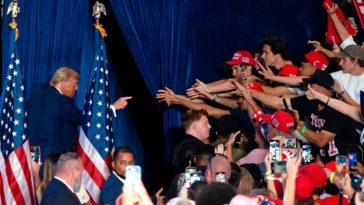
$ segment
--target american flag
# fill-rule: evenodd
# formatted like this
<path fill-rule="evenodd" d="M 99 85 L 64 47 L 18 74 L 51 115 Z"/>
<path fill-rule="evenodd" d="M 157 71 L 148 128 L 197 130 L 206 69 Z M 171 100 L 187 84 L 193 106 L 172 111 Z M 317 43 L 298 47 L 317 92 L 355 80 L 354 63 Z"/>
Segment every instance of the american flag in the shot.
<path fill-rule="evenodd" d="M 16 37 L 17 26 L 15 22 L 10 25 L 12 29 L 10 30 L 9 57 L 10 58 L 8 66 L 5 70 L 6 76 L 4 86 L 1 97 L 1 106 L 0 133 L 0 144 L 1 148 L 0 161 L 0 204 L 11 204 L 26 205 L 35 204 L 35 198 L 31 170 L 31 161 L 29 149 L 29 141 L 26 133 L 27 129 L 27 125 L 25 119 L 26 113 L 24 109 L 24 87 L 22 79 L 22 73 L 20 67 L 20 60 L 18 56 Z"/>
<path fill-rule="evenodd" d="M 101 189 L 107 178 L 110 174 L 111 152 L 113 147 L 112 116 L 112 110 L 110 109 L 109 86 L 109 73 L 107 63 L 107 57 L 105 43 L 99 30 L 95 28 L 95 56 L 90 74 L 89 83 L 86 94 L 82 122 L 77 150 L 81 157 L 85 170 L 83 173 L 83 181 L 88 192 L 90 194 L 92 203 L 97 204 L 99 200 Z"/>

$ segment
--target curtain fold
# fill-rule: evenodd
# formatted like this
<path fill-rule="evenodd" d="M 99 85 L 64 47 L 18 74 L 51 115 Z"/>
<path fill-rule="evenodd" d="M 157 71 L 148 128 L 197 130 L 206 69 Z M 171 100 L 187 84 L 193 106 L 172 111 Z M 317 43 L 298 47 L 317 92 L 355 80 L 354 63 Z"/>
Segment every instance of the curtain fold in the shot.
<path fill-rule="evenodd" d="M 110 1 L 119 24 L 142 75 L 151 94 L 154 98 L 157 90 L 165 86 L 170 88 L 178 93 L 182 93 L 191 83 L 192 58 L 194 52 L 193 48 L 194 30 L 189 28 L 193 27 L 193 22 L 188 21 L 190 10 L 190 1 L 167 1 L 159 0 L 155 1 L 139 0 L 133 1 Z M 164 129 L 164 150 L 167 169 L 172 161 L 174 146 L 177 142 L 173 137 L 175 131 L 180 125 L 180 114 L 178 110 L 170 109 L 165 109 L 163 113 Z"/>

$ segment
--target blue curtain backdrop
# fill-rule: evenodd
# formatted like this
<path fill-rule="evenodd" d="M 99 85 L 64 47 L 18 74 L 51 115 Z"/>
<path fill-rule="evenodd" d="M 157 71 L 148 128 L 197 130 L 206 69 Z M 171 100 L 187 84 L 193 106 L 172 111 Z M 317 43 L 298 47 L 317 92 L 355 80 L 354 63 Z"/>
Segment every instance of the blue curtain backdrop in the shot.
<path fill-rule="evenodd" d="M 76 70 L 80 73 L 81 79 L 79 83 L 79 90 L 76 97 L 76 104 L 82 109 L 87 82 L 92 64 L 94 44 L 94 30 L 93 25 L 94 21 L 91 16 L 92 6 L 93 3 L 88 0 L 54 0 L 50 1 L 36 0 L 31 1 L 19 0 L 20 8 L 20 13 L 17 19 L 18 25 L 20 31 L 19 46 L 19 54 L 24 75 L 25 93 L 26 98 L 39 89 L 48 86 L 49 81 L 55 70 L 62 66 L 68 66 Z M 115 139 L 115 146 L 126 145 L 131 146 L 136 153 L 136 161 L 141 163 L 143 154 L 139 139 L 126 109 L 122 111 L 118 111 L 118 117 L 113 119 Z M 3 62 L 2 66 L 4 70 L 8 64 L 8 43 L 7 38 L 9 30 L 8 23 L 11 19 L 11 15 L 6 15 L 3 20 L 2 39 Z M 115 76 L 111 74 L 111 100 L 114 101 L 123 94 L 118 87 Z M 4 4 L 6 9 L 11 1 L 5 0 Z"/>
<path fill-rule="evenodd" d="M 219 79 L 219 71 L 223 62 L 231 58 L 235 50 L 245 49 L 253 52 L 261 42 L 264 37 L 271 35 L 281 35 L 288 40 L 290 56 L 295 59 L 299 59 L 301 55 L 311 49 L 305 42 L 309 39 L 323 39 L 326 24 L 325 12 L 321 5 L 323 1 L 311 0 L 279 0 L 271 1 L 257 0 L 253 1 L 243 0 L 232 0 L 228 1 L 214 0 L 203 1 L 185 0 L 178 1 L 160 0 L 109 0 L 120 26 L 140 71 L 152 96 L 155 96 L 156 90 L 165 86 L 169 87 L 181 94 L 187 88 L 198 78 L 206 82 Z M 82 108 L 82 100 L 90 67 L 92 62 L 93 36 L 92 20 L 90 16 L 93 1 L 83 0 L 76 1 L 68 0 L 57 0 L 47 1 L 35 0 L 31 1 L 19 0 L 21 11 L 18 21 L 20 31 L 19 50 L 26 88 L 25 92 L 26 98 L 40 88 L 46 85 L 55 70 L 61 66 L 69 66 L 79 71 L 82 77 L 76 103 Z M 140 144 L 126 111 L 122 111 L 114 122 L 117 137 L 116 144 L 129 144 L 141 155 Z M 164 108 L 165 149 L 166 163 L 171 161 L 175 142 L 171 132 L 180 125 L 179 111 Z M 7 64 L 8 54 L 6 37 L 9 29 L 7 25 L 10 20 L 10 16 L 5 16 L 2 31 L 3 67 Z M 120 90 L 113 85 L 113 99 L 120 95 Z M 5 0 L 5 9 L 9 4 L 10 0 Z"/>
<path fill-rule="evenodd" d="M 181 94 L 194 83 L 195 77 L 207 82 L 219 79 L 219 70 L 222 66 L 223 62 L 230 59 L 235 51 L 243 49 L 252 52 L 260 45 L 265 36 L 279 35 L 287 39 L 290 56 L 295 60 L 299 60 L 301 55 L 313 48 L 306 44 L 307 40 L 312 39 L 322 40 L 326 25 L 325 18 L 326 14 L 322 6 L 322 1 L 312 0 L 279 0 L 271 1 L 257 0 L 253 1 L 247 0 L 232 0 L 228 1 L 214 0 L 203 1 L 189 0 L 174 1 L 164 0 L 135 0 L 131 1 L 123 0 L 110 0 L 119 25 L 125 37 L 139 69 L 149 89 L 151 95 L 155 96 L 157 89 L 166 86 Z M 172 130 L 180 125 L 179 111 L 168 108 L 164 110 L 165 150 L 166 163 L 171 163 L 175 142 Z"/>

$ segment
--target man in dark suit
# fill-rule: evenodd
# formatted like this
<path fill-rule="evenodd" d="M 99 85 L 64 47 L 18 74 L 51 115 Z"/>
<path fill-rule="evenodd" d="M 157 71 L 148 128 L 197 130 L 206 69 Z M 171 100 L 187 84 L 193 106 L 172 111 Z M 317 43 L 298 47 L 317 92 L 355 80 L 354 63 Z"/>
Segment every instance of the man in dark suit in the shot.
<path fill-rule="evenodd" d="M 47 186 L 45 191 L 42 197 L 41 205 L 81 205 L 81 204 L 75 193 L 79 191 L 81 187 L 82 179 L 82 175 L 83 167 L 80 158 L 77 153 L 69 152 L 61 155 L 59 160 L 57 166 L 55 177 L 51 180 Z"/>
<path fill-rule="evenodd" d="M 60 67 L 55 73 L 49 83 L 50 87 L 42 90 L 32 95 L 27 102 L 27 108 L 29 120 L 29 128 L 30 144 L 33 146 L 40 146 L 41 150 L 41 161 L 44 162 L 48 154 L 57 152 L 62 153 L 73 151 L 75 150 L 77 135 L 77 125 L 80 124 L 82 113 L 75 105 L 73 97 L 78 88 L 79 74 L 70 68 L 66 67 Z M 122 97 L 109 107 L 113 110 L 115 116 L 115 110 L 122 109 L 127 105 L 127 100 L 132 97 Z"/>
<path fill-rule="evenodd" d="M 116 205 L 116 199 L 123 193 L 123 189 L 125 181 L 125 172 L 127 165 L 135 165 L 134 157 L 134 153 L 129 147 L 123 146 L 115 149 L 113 155 L 113 159 L 111 164 L 113 169 L 112 173 L 110 175 L 105 183 L 102 188 L 100 198 L 100 205 Z M 164 196 L 160 195 L 164 188 L 160 188 L 155 195 L 151 196 L 151 198 L 154 204 L 164 204 Z"/>
<path fill-rule="evenodd" d="M 111 174 L 105 183 L 101 191 L 100 202 L 101 205 L 107 204 L 111 205 L 115 205 L 116 200 L 118 196 L 122 193 L 125 180 L 125 170 L 126 166 L 130 165 L 134 165 L 135 161 L 134 160 L 134 154 L 130 148 L 126 147 L 119 147 L 114 151 L 113 155 L 112 166 L 113 170 Z"/>

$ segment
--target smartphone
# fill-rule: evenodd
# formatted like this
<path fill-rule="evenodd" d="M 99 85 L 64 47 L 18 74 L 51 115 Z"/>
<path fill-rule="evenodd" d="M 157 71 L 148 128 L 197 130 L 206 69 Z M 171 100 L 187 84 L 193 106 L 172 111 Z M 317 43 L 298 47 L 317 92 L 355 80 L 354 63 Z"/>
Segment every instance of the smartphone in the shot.
<path fill-rule="evenodd" d="M 192 175 L 190 179 L 190 185 L 191 185 L 198 181 L 205 181 L 205 173 L 202 171 L 198 171 Z"/>
<path fill-rule="evenodd" d="M 215 175 L 215 181 L 218 182 L 226 182 L 225 173 L 226 172 L 216 172 Z"/>
<path fill-rule="evenodd" d="M 355 168 L 357 164 L 357 153 L 354 151 L 350 151 L 349 150 L 348 154 L 347 158 L 348 156 L 349 171 L 353 171 L 357 170 Z"/>
<path fill-rule="evenodd" d="M 128 185 L 130 185 L 131 189 L 135 189 L 134 188 L 141 179 L 141 167 L 137 165 L 128 165 L 125 169 L 125 180 Z"/>
<path fill-rule="evenodd" d="M 278 161 L 281 159 L 280 154 L 280 148 L 279 144 L 280 145 L 278 140 L 273 140 L 269 142 L 269 150 L 272 157 L 272 160 L 273 162 Z"/>
<path fill-rule="evenodd" d="M 272 169 L 274 174 L 282 173 L 286 173 L 286 161 L 275 161 L 277 162 L 273 162 L 273 167 Z"/>
<path fill-rule="evenodd" d="M 286 138 L 285 140 L 284 138 L 283 148 L 292 149 L 297 149 L 297 140 L 293 138 L 292 139 Z"/>
<path fill-rule="evenodd" d="M 306 165 L 310 163 L 311 159 L 311 146 L 307 144 L 303 144 L 305 145 L 302 145 L 302 158 L 301 163 L 304 165 Z"/>
<path fill-rule="evenodd" d="M 290 158 L 298 157 L 297 156 L 298 152 L 297 147 L 298 147 L 297 140 L 295 138 L 291 139 L 286 138 L 283 143 L 282 146 L 281 155 L 281 159 L 286 161 L 287 160 Z"/>
<path fill-rule="evenodd" d="M 185 170 L 185 174 L 184 172 L 185 178 L 185 183 L 187 188 L 189 188 L 191 185 L 192 184 L 191 179 L 194 174 L 196 174 L 196 167 L 186 167 Z"/>
<path fill-rule="evenodd" d="M 337 155 L 335 160 L 336 174 L 339 178 L 344 177 L 348 170 L 348 168 L 347 157 L 343 155 Z"/>
<path fill-rule="evenodd" d="M 38 146 L 31 146 L 30 149 L 30 154 L 31 158 L 34 162 L 39 163 L 41 162 L 40 151 L 40 147 Z"/>

